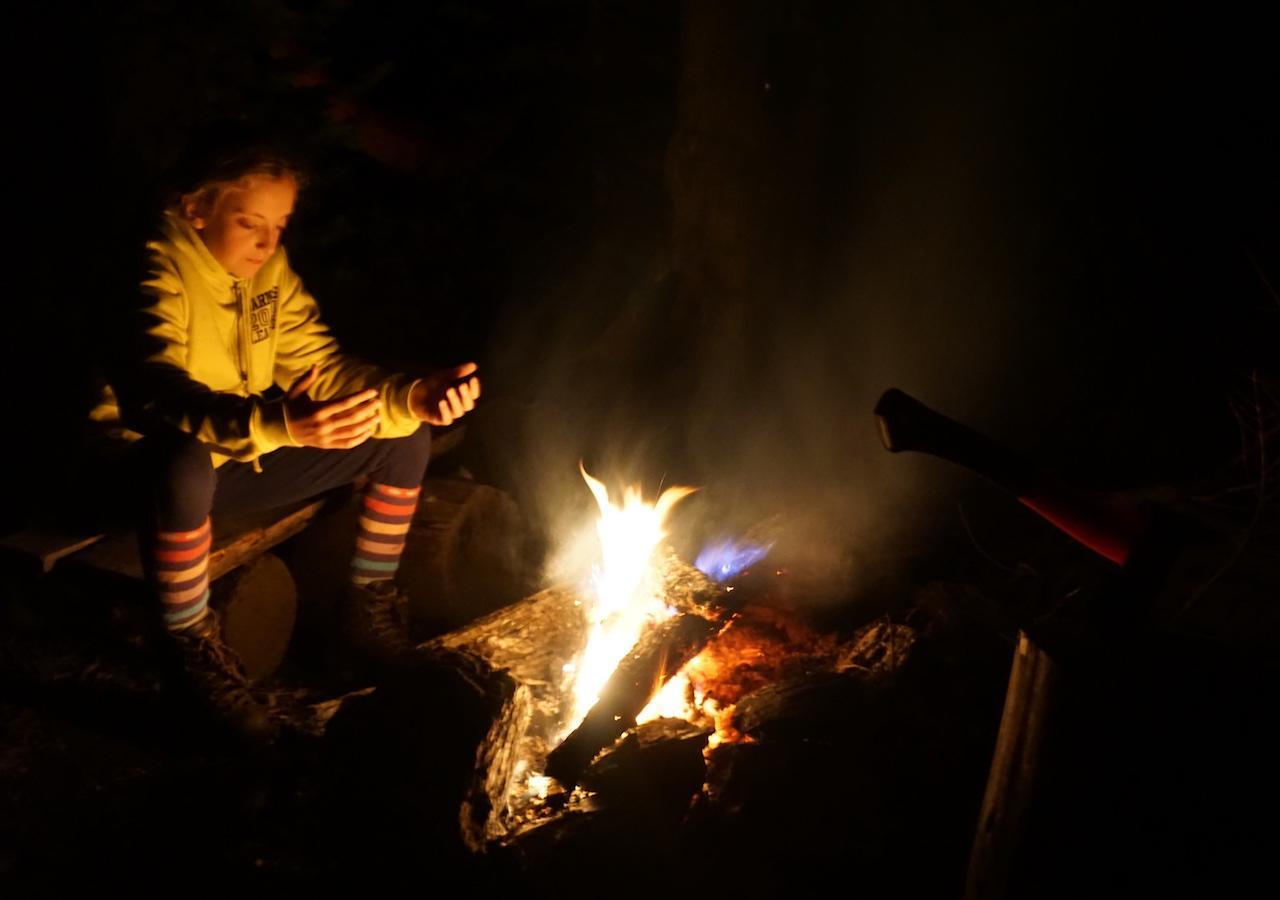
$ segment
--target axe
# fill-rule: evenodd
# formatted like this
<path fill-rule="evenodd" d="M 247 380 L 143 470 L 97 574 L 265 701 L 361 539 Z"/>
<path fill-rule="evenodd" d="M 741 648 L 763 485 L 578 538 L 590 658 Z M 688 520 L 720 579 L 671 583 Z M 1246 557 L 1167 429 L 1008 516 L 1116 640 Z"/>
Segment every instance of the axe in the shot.
<path fill-rule="evenodd" d="M 932 409 L 896 387 L 883 393 L 874 409 L 882 444 L 891 452 L 913 451 L 931 455 L 965 467 L 1015 495 L 1019 501 L 1068 535 L 1115 564 L 1123 566 L 1151 523 L 1147 512 L 1132 503 L 1118 499 L 1091 495 L 1062 483 L 1020 455 L 963 424 Z"/>

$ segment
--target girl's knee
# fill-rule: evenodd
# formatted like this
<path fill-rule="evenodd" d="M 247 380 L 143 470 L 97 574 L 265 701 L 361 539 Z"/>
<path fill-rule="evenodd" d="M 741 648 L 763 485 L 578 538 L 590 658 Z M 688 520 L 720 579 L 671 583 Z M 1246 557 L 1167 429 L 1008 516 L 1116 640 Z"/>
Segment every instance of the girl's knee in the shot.
<path fill-rule="evenodd" d="M 412 453 L 415 458 L 420 458 L 424 463 L 429 460 L 432 443 L 432 436 L 430 427 L 424 423 L 411 435 L 405 438 L 406 444 L 406 452 Z"/>
<path fill-rule="evenodd" d="M 180 434 L 144 438 L 144 460 L 151 479 L 172 490 L 195 496 L 212 495 L 216 484 L 216 477 L 209 448 L 189 434 Z"/>
<path fill-rule="evenodd" d="M 389 441 L 389 450 L 392 457 L 409 465 L 415 465 L 420 464 L 424 470 L 430 457 L 432 439 L 430 428 L 424 424 L 411 435 Z"/>
<path fill-rule="evenodd" d="M 413 434 L 406 437 L 384 440 L 385 451 L 380 464 L 376 468 L 382 470 L 378 475 L 386 479 L 388 483 L 409 485 L 419 483 L 425 473 L 430 457 L 431 447 L 431 432 L 429 427 L 424 424 Z"/>

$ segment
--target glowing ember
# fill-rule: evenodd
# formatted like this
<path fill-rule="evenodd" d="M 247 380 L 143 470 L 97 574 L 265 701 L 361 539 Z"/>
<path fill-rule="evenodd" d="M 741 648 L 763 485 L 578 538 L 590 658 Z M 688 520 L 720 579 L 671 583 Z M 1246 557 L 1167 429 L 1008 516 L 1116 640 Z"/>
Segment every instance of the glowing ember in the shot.
<path fill-rule="evenodd" d="M 835 635 L 818 635 L 800 619 L 785 611 L 758 606 L 748 606 L 742 610 L 724 632 L 680 671 L 637 717 L 638 724 L 661 717 L 714 722 L 716 730 L 707 748 L 747 739 L 733 726 L 735 705 L 745 695 L 769 683 L 804 672 L 828 667 L 839 647 Z"/>
<path fill-rule="evenodd" d="M 538 774 L 533 774 L 529 776 L 527 783 L 530 793 L 540 799 L 546 799 L 552 780 L 549 776 Z"/>
<path fill-rule="evenodd" d="M 692 709 L 692 688 L 688 679 L 684 674 L 679 674 L 669 680 L 666 684 L 637 717 L 637 725 L 659 718 L 676 718 L 689 719 Z"/>
<path fill-rule="evenodd" d="M 724 632 L 710 645 L 684 670 L 697 692 L 705 693 L 723 708 L 737 703 L 743 696 L 770 683 L 827 666 L 834 657 L 839 645 L 836 635 L 817 633 L 798 616 L 785 610 L 753 605 L 744 608 Z"/>
<path fill-rule="evenodd" d="M 722 740 L 732 740 L 728 728 L 721 726 L 722 719 L 726 722 L 741 691 L 729 688 L 732 699 L 710 696 L 715 689 L 714 684 L 729 668 L 713 643 L 713 649 L 704 651 L 686 664 L 678 675 L 670 680 L 637 717 L 637 724 L 660 718 L 680 718 L 688 721 L 715 720 L 718 730 L 712 741 L 713 746 Z M 718 584 L 734 577 L 765 557 L 774 545 L 758 545 L 731 539 L 724 539 L 708 543 L 698 555 L 695 566 Z M 740 658 L 734 661 L 733 669 L 763 655 L 760 647 L 747 645 L 740 648 Z"/>
<path fill-rule="evenodd" d="M 565 674 L 573 679 L 572 711 L 565 722 L 562 736 L 574 730 L 598 699 L 600 691 L 627 652 L 633 647 L 646 627 L 673 614 L 658 594 L 651 573 L 651 558 L 656 547 L 665 536 L 664 521 L 674 505 L 696 489 L 685 487 L 670 487 L 653 503 L 645 503 L 637 486 L 626 487 L 621 506 L 612 503 L 605 485 L 587 473 L 580 463 L 580 470 L 601 509 L 597 528 L 601 549 L 600 563 L 593 569 L 594 601 L 588 614 L 590 626 L 586 650 Z"/>

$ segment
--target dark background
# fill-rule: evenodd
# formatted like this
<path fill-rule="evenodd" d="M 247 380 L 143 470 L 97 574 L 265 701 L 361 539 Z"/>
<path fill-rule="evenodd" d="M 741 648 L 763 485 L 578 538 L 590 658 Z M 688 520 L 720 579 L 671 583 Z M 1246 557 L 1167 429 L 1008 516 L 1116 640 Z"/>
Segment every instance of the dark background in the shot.
<path fill-rule="evenodd" d="M 1131 487 L 1193 479 L 1239 450 L 1231 398 L 1275 365 L 1280 304 L 1276 299 L 1276 136 L 1263 27 L 1240 10 L 1186 13 L 1151 7 L 986 5 L 962 11 L 931 3 L 701 6 L 700 18 L 672 3 L 382 4 L 264 2 L 191 6 L 161 3 L 65 8 L 13 31 L 19 43 L 40 44 L 40 61 L 15 71 L 20 185 L 37 187 L 19 230 L 35 238 L 18 273 L 5 381 L 14 387 L 15 469 L 29 471 L 70 440 L 95 391 L 90 369 L 112 308 L 132 290 L 135 252 L 154 220 L 166 180 L 204 130 L 232 116 L 278 129 L 304 148 L 313 176 L 287 240 L 295 264 L 350 351 L 405 367 L 480 360 L 487 393 L 470 445 L 484 476 L 514 491 L 551 535 L 588 502 L 574 470 L 579 457 L 608 477 L 702 484 L 701 529 L 739 531 L 782 512 L 797 543 L 839 548 L 814 565 L 839 572 L 837 595 L 853 586 L 848 570 L 907 547 L 928 547 L 966 480 L 952 472 L 880 453 L 868 413 L 880 391 L 893 385 L 1096 484 Z M 681 169 L 672 140 L 702 133 L 713 150 Z M 10 521 L 31 501 L 31 482 L 11 487 Z M 718 50 L 688 39 L 699 31 L 729 34 Z M 743 285 L 696 275 L 709 268 L 742 274 Z M 708 119 L 706 97 L 721 92 L 727 112 Z"/>
<path fill-rule="evenodd" d="M 278 1 L 197 5 L 159 2 L 56 8 L 13 26 L 11 138 L 24 160 L 10 171 L 11 221 L 26 238 L 12 261 L 3 379 L 9 390 L 5 528 L 19 524 L 59 477 L 93 395 L 103 324 L 134 289 L 132 261 L 160 206 L 165 180 L 203 128 L 233 116 L 278 127 L 305 147 L 312 176 L 286 240 L 293 262 L 350 351 L 405 368 L 479 360 L 486 396 L 468 422 L 464 464 L 514 495 L 553 552 L 591 504 L 575 470 L 579 459 L 607 481 L 702 485 L 674 525 L 683 547 L 724 532 L 771 538 L 817 608 L 843 622 L 864 618 L 927 577 L 973 578 L 1001 571 L 1021 590 L 1057 595 L 1107 576 L 1101 564 L 985 484 L 930 459 L 889 456 L 880 448 L 869 411 L 884 388 L 897 386 L 1093 487 L 1182 496 L 1247 477 L 1231 464 L 1258 436 L 1241 416 L 1280 363 L 1280 187 L 1272 49 L 1261 13 L 1104 4 L 779 3 L 289 3 Z M 1151 799 L 1170 784 L 1217 778 L 1183 762 L 1144 770 Z M 1043 844 L 1046 872 L 1065 863 L 1050 850 L 1098 825 L 1080 810 Z M 1108 734 L 1060 738 L 1060 759 L 1085 748 L 1103 758 Z M 1230 744 L 1199 730 L 1190 743 L 1228 766 Z M 1192 696 L 1185 684 L 1160 696 L 1172 708 Z M 1105 728 L 1131 721 L 1120 705 Z"/>

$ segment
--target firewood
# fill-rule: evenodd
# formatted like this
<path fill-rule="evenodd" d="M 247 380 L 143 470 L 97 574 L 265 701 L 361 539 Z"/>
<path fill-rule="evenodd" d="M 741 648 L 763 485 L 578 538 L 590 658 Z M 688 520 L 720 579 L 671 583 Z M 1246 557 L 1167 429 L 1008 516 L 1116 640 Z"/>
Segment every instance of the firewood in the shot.
<path fill-rule="evenodd" d="M 208 574 L 211 581 L 215 580 L 303 530 L 315 519 L 326 503 L 322 497 L 286 507 L 222 518 L 214 521 L 212 545 L 208 560 Z M 133 532 L 121 532 L 106 537 L 67 559 L 78 568 L 138 581 L 144 577 L 137 549 L 137 538 Z"/>
<path fill-rule="evenodd" d="M 660 718 L 641 724 L 623 740 L 602 752 L 582 776 L 581 784 L 607 806 L 636 805 L 650 807 L 665 801 L 678 815 L 701 785 L 705 777 L 704 748 L 713 730 L 709 725 L 692 723 L 682 719 Z"/>
<path fill-rule="evenodd" d="M 634 725 L 636 717 L 669 679 L 702 649 L 727 623 L 737 605 L 735 596 L 678 558 L 666 547 L 658 556 L 664 599 L 683 613 L 662 622 L 645 633 L 621 662 L 602 690 L 599 699 L 573 733 L 547 756 L 546 772 L 566 787 L 573 787 L 596 755 Z"/>
<path fill-rule="evenodd" d="M 719 629 L 719 623 L 691 614 L 671 618 L 659 624 L 646 633 L 621 662 L 602 690 L 599 699 L 573 733 L 548 755 L 546 772 L 566 787 L 574 786 L 587 766 L 598 753 L 635 725 L 635 719 L 667 680 L 692 659 Z"/>
<path fill-rule="evenodd" d="M 485 660 L 495 669 L 507 669 L 521 683 L 533 686 L 558 688 L 563 679 L 563 665 L 577 656 L 584 646 L 587 630 L 584 601 L 577 589 L 565 587 L 552 587 L 491 613 L 462 628 L 426 642 L 422 647 L 429 650 L 465 650 Z"/>
<path fill-rule="evenodd" d="M 881 695 L 882 683 L 899 671 L 908 658 L 916 639 L 915 631 L 906 625 L 875 621 L 859 630 L 838 649 L 833 664 L 772 683 L 744 697 L 736 706 L 731 717 L 732 726 L 743 734 L 759 737 L 767 732 L 776 734 L 788 731 L 795 722 L 807 728 L 808 723 L 829 718 L 836 708 L 846 715 L 850 709 Z"/>
<path fill-rule="evenodd" d="M 500 752 L 515 746 L 510 739 L 494 740 L 495 733 L 511 726 L 520 727 L 521 694 L 515 681 L 474 654 L 456 651 L 421 652 L 416 664 L 387 677 L 368 694 L 345 696 L 324 727 L 324 750 L 329 769 L 338 777 L 331 787 L 336 803 L 350 806 L 353 816 L 377 816 L 379 820 L 411 831 L 444 853 L 482 849 L 490 784 L 506 778 L 512 764 Z M 476 752 L 477 748 L 491 748 L 500 753 Z"/>
<path fill-rule="evenodd" d="M 283 659 L 292 635 L 297 611 L 297 588 L 288 569 L 280 558 L 270 553 L 265 553 L 217 582 L 214 587 L 214 603 L 222 613 L 223 634 L 227 642 L 240 656 L 247 676 L 252 680 L 259 680 L 273 673 Z"/>
<path fill-rule="evenodd" d="M 474 852 L 480 852 L 508 833 L 507 814 L 518 761 L 545 757 L 547 738 L 558 729 L 562 710 L 563 666 L 583 649 L 588 628 L 581 595 L 572 588 L 551 587 L 476 621 L 466 627 L 419 645 L 423 655 L 460 668 L 492 701 L 492 725 L 476 749 L 474 769 L 459 812 L 463 843 Z"/>
<path fill-rule="evenodd" d="M 421 499 L 407 538 L 399 582 L 410 597 L 412 616 L 426 637 L 456 628 L 529 594 L 536 587 L 528 582 L 527 535 L 523 518 L 512 496 L 496 488 L 463 478 L 429 478 L 423 482 Z"/>
<path fill-rule="evenodd" d="M 492 725 L 476 750 L 474 771 L 461 813 L 464 842 L 473 850 L 483 850 L 518 826 L 506 819 L 510 808 L 518 800 L 510 795 L 519 775 L 516 765 L 519 760 L 537 770 L 548 757 L 549 741 L 560 731 L 567 708 L 564 667 L 583 652 L 588 634 L 587 600 L 576 587 L 551 587 L 419 646 L 421 654 L 461 667 L 494 702 Z M 663 597 L 681 612 L 644 637 L 623 663 L 575 740 L 584 766 L 628 727 L 658 687 L 681 667 L 728 620 L 731 594 L 680 560 L 669 547 L 657 553 Z M 627 726 L 621 727 L 610 710 L 617 707 Z M 563 785 L 570 788 L 580 769 Z"/>
<path fill-rule="evenodd" d="M 1052 659 L 1024 633 L 1020 633 L 1010 675 L 1002 718 L 970 855 L 965 894 L 966 900 L 984 900 L 1009 896 L 1010 880 L 1040 768 L 1040 758 L 1052 712 L 1058 674 Z"/>

